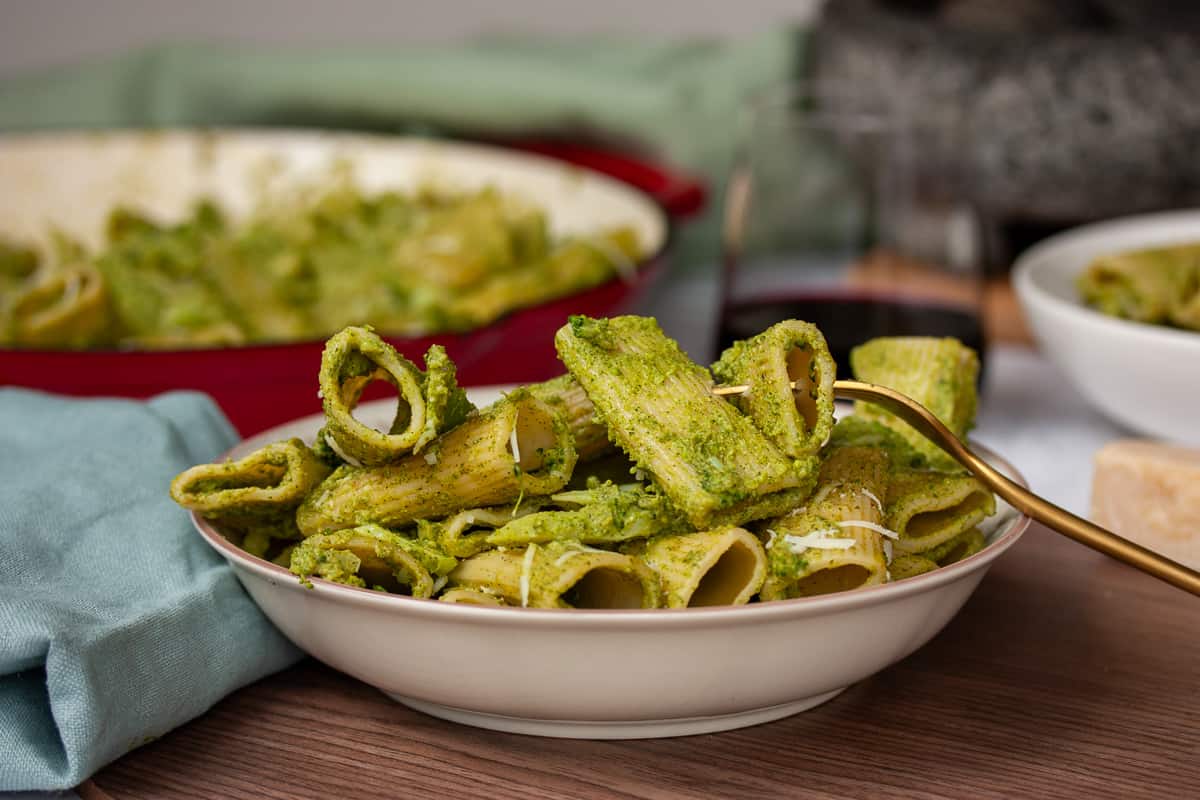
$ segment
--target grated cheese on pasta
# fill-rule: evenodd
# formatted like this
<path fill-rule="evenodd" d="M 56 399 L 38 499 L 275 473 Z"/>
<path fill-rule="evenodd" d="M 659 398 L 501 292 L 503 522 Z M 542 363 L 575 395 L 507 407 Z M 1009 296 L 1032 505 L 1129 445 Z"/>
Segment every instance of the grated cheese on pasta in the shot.
<path fill-rule="evenodd" d="M 899 538 L 899 534 L 876 523 L 863 520 L 844 520 L 836 523 L 840 528 L 857 527 L 862 527 L 894 540 Z"/>
<path fill-rule="evenodd" d="M 344 461 L 354 467 L 363 467 L 362 463 L 358 460 L 344 453 L 338 445 L 334 438 L 328 433 L 325 434 L 325 440 L 328 446 Z"/>
<path fill-rule="evenodd" d="M 530 544 L 526 549 L 523 560 L 519 584 L 522 607 L 527 607 L 529 598 L 531 573 L 533 562 L 537 548 L 536 544 Z"/>

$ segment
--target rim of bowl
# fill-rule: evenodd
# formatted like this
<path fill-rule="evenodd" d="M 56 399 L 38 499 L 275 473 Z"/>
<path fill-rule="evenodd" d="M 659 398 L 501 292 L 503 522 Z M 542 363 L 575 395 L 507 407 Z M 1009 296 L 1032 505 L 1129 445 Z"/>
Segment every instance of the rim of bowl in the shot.
<path fill-rule="evenodd" d="M 1080 324 L 1140 338 L 1146 343 L 1167 343 L 1200 348 L 1200 333 L 1110 316 L 1087 306 L 1079 298 L 1065 299 L 1042 287 L 1035 278 L 1058 263 L 1062 256 L 1061 252 L 1097 236 L 1127 234 L 1132 238 L 1140 232 L 1146 240 L 1140 245 L 1133 244 L 1123 249 L 1134 249 L 1178 242 L 1157 242 L 1152 230 L 1143 230 L 1149 226 L 1195 224 L 1197 231 L 1196 239 L 1200 240 L 1200 208 L 1136 215 L 1082 225 L 1048 237 L 1027 250 L 1016 259 L 1012 272 L 1014 288 L 1024 304 L 1038 303 Z M 1072 279 L 1086 268 L 1086 262 L 1073 270 Z"/>
<path fill-rule="evenodd" d="M 212 524 L 190 511 L 191 523 L 209 546 L 231 563 L 263 578 L 281 583 L 289 591 L 311 591 L 333 602 L 449 621 L 523 623 L 536 625 L 670 627 L 712 623 L 749 623 L 788 617 L 810 616 L 875 605 L 937 588 L 987 566 L 1018 541 L 1033 520 L 1014 508 L 1012 520 L 980 552 L 954 563 L 917 576 L 890 583 L 812 597 L 730 606 L 670 609 L 538 609 L 518 607 L 485 607 L 384 593 L 310 577 L 312 588 L 300 584 L 299 577 L 286 568 L 249 554 L 226 539 Z M 987 447 L 971 441 L 971 447 L 1027 489 L 1027 480 L 1005 459 Z"/>
<path fill-rule="evenodd" d="M 0 132 L 0 147 L 9 142 L 72 140 L 82 141 L 106 137 L 171 136 L 193 137 L 222 136 L 250 139 L 284 138 L 301 140 L 320 139 L 359 141 L 378 146 L 400 143 L 463 150 L 547 169 L 582 170 L 593 180 L 645 202 L 659 217 L 664 232 L 657 248 L 638 259 L 634 269 L 638 279 L 645 279 L 670 251 L 678 234 L 675 219 L 662 202 L 644 189 L 592 168 L 537 153 L 493 144 L 454 139 L 300 127 L 227 126 L 199 127 L 180 126 L 159 128 L 121 128 L 28 132 Z M 0 351 L 92 354 L 117 354 L 131 352 L 176 353 L 240 351 L 252 349 L 274 349 L 325 342 L 331 334 L 280 341 L 252 342 L 222 347 L 205 346 L 131 350 L 116 348 L 77 350 L 58 348 L 12 348 L 0 347 Z M 445 331 L 408 335 L 380 334 L 392 341 L 415 340 L 441 336 L 466 336 L 487 330 L 493 325 L 520 313 L 537 309 L 548 304 L 584 294 L 629 279 L 618 273 L 609 280 L 587 289 L 556 297 L 535 304 L 512 309 L 490 323 L 465 331 Z"/>

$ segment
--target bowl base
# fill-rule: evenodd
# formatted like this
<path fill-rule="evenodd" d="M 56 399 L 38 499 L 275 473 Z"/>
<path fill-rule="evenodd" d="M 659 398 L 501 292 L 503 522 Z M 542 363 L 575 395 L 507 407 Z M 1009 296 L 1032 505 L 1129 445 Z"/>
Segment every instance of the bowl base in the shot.
<path fill-rule="evenodd" d="M 722 715 L 646 720 L 616 721 L 560 720 L 517 717 L 479 712 L 424 701 L 389 693 L 393 699 L 413 709 L 438 718 L 477 727 L 511 733 L 560 738 L 591 739 L 636 739 L 687 736 L 737 729 L 780 719 L 815 707 L 831 699 L 843 691 L 844 687 L 829 692 L 792 702 Z"/>

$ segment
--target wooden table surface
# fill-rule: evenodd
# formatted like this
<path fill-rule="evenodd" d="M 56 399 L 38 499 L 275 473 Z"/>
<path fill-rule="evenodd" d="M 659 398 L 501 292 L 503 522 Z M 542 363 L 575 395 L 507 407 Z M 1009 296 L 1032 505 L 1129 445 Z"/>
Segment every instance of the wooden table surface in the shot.
<path fill-rule="evenodd" d="M 922 650 L 813 711 L 739 731 L 672 739 L 629 741 L 557 740 L 491 732 L 444 722 L 409 710 L 365 685 L 309 660 L 227 697 L 207 714 L 110 765 L 79 789 L 84 800 L 108 797 L 394 797 L 517 798 L 604 797 L 1053 797 L 1187 798 L 1200 787 L 1200 601 L 1036 526 L 995 566 L 955 620 Z"/>

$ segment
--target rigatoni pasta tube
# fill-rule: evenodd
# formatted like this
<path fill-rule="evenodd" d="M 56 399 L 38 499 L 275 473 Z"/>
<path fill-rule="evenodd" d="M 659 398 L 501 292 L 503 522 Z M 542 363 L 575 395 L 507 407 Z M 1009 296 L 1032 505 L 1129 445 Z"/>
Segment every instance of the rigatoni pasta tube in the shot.
<path fill-rule="evenodd" d="M 445 590 L 437 599 L 443 602 L 469 605 L 492 606 L 503 606 L 507 605 L 503 599 L 494 595 L 475 589 L 459 588 Z"/>
<path fill-rule="evenodd" d="M 329 339 L 323 352 L 319 378 L 320 393 L 327 422 L 318 435 L 323 445 L 327 445 L 344 461 L 355 466 L 372 466 L 393 462 L 411 452 L 419 452 L 439 433 L 460 423 L 472 407 L 456 382 L 455 367 L 440 346 L 432 346 L 426 356 L 427 372 L 423 373 L 369 328 L 348 327 Z M 388 432 L 379 431 L 354 418 L 353 412 L 366 388 L 375 380 L 385 380 L 397 390 L 397 412 Z"/>
<path fill-rule="evenodd" d="M 787 459 L 736 407 L 710 394 L 713 382 L 707 370 L 693 363 L 651 318 L 627 316 L 601 320 L 576 316 L 556 334 L 556 350 L 589 396 L 613 439 L 651 478 L 698 530 L 740 523 L 777 514 L 796 505 L 809 493 L 816 473 L 816 462 Z"/>
<path fill-rule="evenodd" d="M 613 451 L 606 428 L 596 420 L 595 409 L 583 388 L 571 375 L 567 374 L 529 387 L 535 396 L 554 407 L 561 408 L 567 420 L 575 445 L 580 463 L 591 461 Z"/>
<path fill-rule="evenodd" d="M 887 549 L 882 524 L 882 496 L 886 493 L 888 466 L 886 454 L 878 450 L 855 447 L 836 448 L 823 465 L 817 488 L 808 506 L 768 523 L 768 572 L 761 594 L 764 601 L 816 595 L 848 590 L 883 583 L 887 578 Z"/>
<path fill-rule="evenodd" d="M 963 438 L 974 423 L 977 401 L 976 382 L 979 370 L 978 355 L 956 339 L 925 337 L 885 337 L 872 340 L 853 349 L 850 356 L 851 368 L 856 379 L 894 389 L 926 407 L 959 438 Z M 855 416 L 878 421 L 897 431 L 918 451 L 925 455 L 931 465 L 956 470 L 959 465 L 939 447 L 905 422 L 876 404 L 858 400 L 855 405 Z"/>
<path fill-rule="evenodd" d="M 457 561 L 424 542 L 410 539 L 375 525 L 363 525 L 355 528 L 309 537 L 293 548 L 290 561 L 290 570 L 303 579 L 314 575 L 332 581 L 360 587 L 381 587 L 388 591 L 405 590 L 415 598 L 429 598 L 435 590 L 435 577 L 445 577 L 455 568 Z"/>
<path fill-rule="evenodd" d="M 1077 279 L 1077 287 L 1085 302 L 1106 314 L 1148 323 L 1162 323 L 1170 319 L 1177 324 L 1185 324 L 1175 317 L 1182 308 L 1181 300 L 1200 272 L 1200 245 L 1180 245 L 1107 255 L 1093 261 Z"/>
<path fill-rule="evenodd" d="M 973 555 L 983 549 L 986 544 L 986 536 L 977 528 L 972 528 L 928 550 L 922 552 L 918 554 L 936 563 L 939 567 L 951 564 Z"/>
<path fill-rule="evenodd" d="M 749 385 L 747 392 L 730 398 L 754 423 L 780 451 L 792 458 L 799 458 L 814 453 L 824 445 L 833 427 L 835 364 L 823 336 L 813 324 L 796 320 L 785 320 L 749 339 L 737 342 L 723 353 L 711 369 L 717 380 L 728 385 Z"/>
<path fill-rule="evenodd" d="M 300 439 L 293 439 L 268 445 L 236 461 L 195 466 L 178 475 L 171 483 L 170 494 L 178 504 L 207 518 L 234 519 L 277 517 L 280 512 L 294 510 L 330 471 Z"/>
<path fill-rule="evenodd" d="M 539 498 L 526 499 L 512 507 L 507 506 L 471 509 L 461 511 L 439 522 L 418 521 L 419 537 L 434 541 L 449 554 L 459 558 L 466 558 L 490 548 L 489 537 L 494 530 L 538 511 L 544 502 Z"/>
<path fill-rule="evenodd" d="M 520 497 L 550 494 L 566 485 L 577 458 L 564 417 L 521 388 L 490 407 L 472 415 L 458 427 L 434 441 L 423 454 L 411 455 L 394 464 L 369 468 L 340 467 L 313 492 L 297 512 L 297 525 L 307 535 L 373 522 L 388 527 L 400 527 L 422 519 L 435 519 L 462 509 L 516 502 Z"/>
<path fill-rule="evenodd" d="M 641 558 L 659 575 L 663 585 L 665 605 L 671 608 L 745 604 L 760 590 L 766 576 L 767 556 L 762 544 L 754 535 L 743 529 L 731 527 L 709 531 L 657 537 L 647 543 Z"/>
<path fill-rule="evenodd" d="M 658 576 L 640 559 L 634 556 L 590 548 L 577 542 L 555 542 L 544 546 L 531 544 L 524 548 L 488 551 L 461 562 L 450 576 L 450 586 L 474 589 L 502 597 L 508 604 L 539 608 L 651 608 L 660 605 L 661 591 Z"/>
<path fill-rule="evenodd" d="M 889 566 L 889 580 L 894 581 L 902 580 L 936 570 L 939 565 L 935 562 L 919 555 L 909 554 L 897 554 Z"/>
<path fill-rule="evenodd" d="M 102 276 L 92 264 L 78 262 L 47 273 L 40 280 L 17 293 L 8 309 L 0 308 L 7 317 L 8 337 L 23 347 L 59 347 L 84 348 L 97 344 L 104 335 L 110 316 L 108 295 Z"/>
<path fill-rule="evenodd" d="M 894 545 L 899 552 L 921 553 L 937 546 L 976 526 L 996 510 L 994 495 L 972 476 L 931 471 L 903 471 L 892 476 L 887 492 L 885 525 L 900 536 Z"/>

